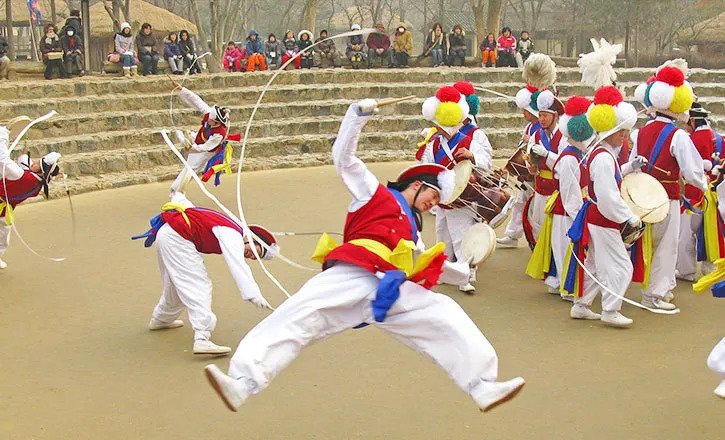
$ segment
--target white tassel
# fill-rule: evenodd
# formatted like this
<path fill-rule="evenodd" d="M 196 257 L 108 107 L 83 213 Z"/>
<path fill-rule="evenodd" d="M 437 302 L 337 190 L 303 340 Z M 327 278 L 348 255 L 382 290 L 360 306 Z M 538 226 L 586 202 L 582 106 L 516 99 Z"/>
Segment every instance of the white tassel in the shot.
<path fill-rule="evenodd" d="M 616 62 L 617 56 L 622 50 L 622 44 L 611 44 L 602 38 L 599 43 L 593 37 L 591 40 L 594 51 L 586 54 L 580 54 L 579 59 L 577 63 L 580 69 L 582 76 L 581 82 L 596 89 L 605 86 L 611 85 L 616 81 L 617 77 L 613 67 Z"/>

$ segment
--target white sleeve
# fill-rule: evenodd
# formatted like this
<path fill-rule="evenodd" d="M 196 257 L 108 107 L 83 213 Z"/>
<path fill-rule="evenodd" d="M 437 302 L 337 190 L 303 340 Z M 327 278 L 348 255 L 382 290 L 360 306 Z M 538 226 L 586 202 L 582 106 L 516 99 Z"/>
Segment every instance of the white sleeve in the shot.
<path fill-rule="evenodd" d="M 432 140 L 427 144 L 422 157 L 421 162 L 426 163 L 434 163 L 435 161 L 434 155 L 433 152 L 433 142 Z"/>
<path fill-rule="evenodd" d="M 207 152 L 212 150 L 218 147 L 224 139 L 221 135 L 217 134 L 211 135 L 207 141 L 202 144 L 192 144 L 192 150 L 199 152 Z"/>
<path fill-rule="evenodd" d="M 443 283 L 455 285 L 463 285 L 468 282 L 470 275 L 470 266 L 465 262 L 455 262 L 445 261 L 442 267 L 443 271 L 440 276 L 439 280 Z"/>
<path fill-rule="evenodd" d="M 196 94 L 183 86 L 179 94 L 180 99 L 188 106 L 195 109 L 201 113 L 205 114 L 209 113 L 212 109 L 205 101 Z"/>
<path fill-rule="evenodd" d="M 615 159 L 609 154 L 598 154 L 589 166 L 590 172 L 590 176 L 597 199 L 597 206 L 600 212 L 608 219 L 617 223 L 622 223 L 633 217 L 633 213 L 623 200 L 615 178 Z"/>
<path fill-rule="evenodd" d="M 638 156 L 637 149 L 637 141 L 639 128 L 635 130 L 633 130 L 630 134 L 630 155 L 628 159 L 630 161 L 637 157 Z"/>
<path fill-rule="evenodd" d="M 551 169 L 554 165 L 558 159 L 559 156 L 558 153 L 550 152 L 549 151 L 546 157 L 546 166 Z"/>
<path fill-rule="evenodd" d="M 683 179 L 688 183 L 703 190 L 707 189 L 707 182 L 703 167 L 703 162 L 701 157 L 690 137 L 684 130 L 677 129 L 672 139 L 670 148 L 670 152 L 675 158 L 680 168 Z"/>
<path fill-rule="evenodd" d="M 370 116 L 358 116 L 354 103 L 348 109 L 342 122 L 336 139 L 332 148 L 333 159 L 337 172 L 353 198 L 349 211 L 354 212 L 368 202 L 376 192 L 379 185 L 377 178 L 370 172 L 366 166 L 355 154 L 362 129 L 370 118 Z"/>
<path fill-rule="evenodd" d="M 716 190 L 718 202 L 718 208 L 721 218 L 725 219 L 725 180 L 717 186 Z"/>
<path fill-rule="evenodd" d="M 492 159 L 493 153 L 491 144 L 488 137 L 482 129 L 478 129 L 473 133 L 470 149 L 474 156 L 475 164 L 476 167 L 489 171 L 492 167 Z"/>
<path fill-rule="evenodd" d="M 568 155 L 561 158 L 557 164 L 554 170 L 559 182 L 559 190 L 564 209 L 569 217 L 575 218 L 583 203 L 582 194 L 580 183 L 580 168 L 577 160 L 574 156 Z"/>
<path fill-rule="evenodd" d="M 0 125 L 0 179 L 13 180 L 19 180 L 24 174 L 24 170 L 14 161 L 10 158 L 9 145 L 9 132 L 6 127 Z"/>
<path fill-rule="evenodd" d="M 218 239 L 223 256 L 235 281 L 243 299 L 248 300 L 253 298 L 262 297 L 260 289 L 253 277 L 250 267 L 246 264 L 244 256 L 244 250 L 245 242 L 243 236 L 237 231 L 231 228 L 223 226 L 216 226 L 212 228 L 212 232 Z"/>

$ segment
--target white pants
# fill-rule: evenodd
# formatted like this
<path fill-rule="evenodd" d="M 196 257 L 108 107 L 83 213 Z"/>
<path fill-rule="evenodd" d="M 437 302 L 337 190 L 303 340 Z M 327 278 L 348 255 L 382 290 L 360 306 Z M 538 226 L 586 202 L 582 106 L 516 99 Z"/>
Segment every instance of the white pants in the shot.
<path fill-rule="evenodd" d="M 682 276 L 695 275 L 697 271 L 697 233 L 703 221 L 703 216 L 699 214 L 689 214 L 686 212 L 680 214 L 680 225 L 678 245 L 676 269 Z"/>
<path fill-rule="evenodd" d="M 586 269 L 609 289 L 619 295 L 624 297 L 631 280 L 633 272 L 633 266 L 629 255 L 618 230 L 594 225 L 588 225 L 590 236 L 590 242 L 587 257 L 584 263 Z M 583 282 L 583 297 L 575 299 L 575 303 L 583 306 L 590 307 L 598 293 L 601 293 L 602 310 L 606 312 L 619 311 L 622 304 L 622 300 L 604 290 L 589 277 L 585 274 Z"/>
<path fill-rule="evenodd" d="M 532 201 L 529 206 L 529 210 L 527 214 L 532 228 L 534 240 L 538 237 L 544 222 L 546 214 L 545 211 L 547 199 L 550 197 L 534 192 Z"/>
<path fill-rule="evenodd" d="M 461 245 L 463 237 L 470 227 L 480 221 L 477 214 L 467 207 L 462 208 L 446 209 L 439 209 L 436 215 L 436 235 L 437 241 L 445 243 L 446 247 L 445 252 L 450 261 L 462 261 L 461 249 Z"/>
<path fill-rule="evenodd" d="M 383 330 L 402 343 L 427 356 L 445 371 L 452 380 L 466 393 L 476 395 L 488 384 L 496 381 L 498 366 L 497 356 L 492 346 L 459 305 L 447 296 L 432 292 L 414 283 L 406 282 L 401 286 L 399 299 L 389 311 L 384 322 L 375 322 L 372 313 L 371 302 L 375 297 L 379 280 L 371 273 L 359 267 L 347 264 L 339 264 L 313 277 L 294 295 L 251 330 L 240 343 L 230 363 L 229 375 L 237 379 L 244 378 L 248 393 L 255 394 L 266 388 L 272 379 L 296 358 L 305 346 L 349 329 L 364 322 Z M 404 373 L 391 364 L 391 375 Z M 366 328 L 358 331 L 372 331 Z"/>
<path fill-rule="evenodd" d="M 680 220 L 679 214 L 680 206 L 679 200 L 671 200 L 669 212 L 664 221 L 653 225 L 653 255 L 650 272 L 649 283 L 648 288 L 642 290 L 643 297 L 651 297 L 661 299 L 676 286 L 675 273 L 677 258 Z"/>
<path fill-rule="evenodd" d="M 176 59 L 175 57 L 167 57 L 166 60 L 173 74 L 175 72 L 179 72 L 183 71 L 183 59 L 179 58 L 180 59 Z"/>
<path fill-rule="evenodd" d="M 545 281 L 548 287 L 558 288 L 563 283 L 564 263 L 571 239 L 566 234 L 574 221 L 567 216 L 553 215 L 552 227 L 551 246 L 553 257 L 555 263 L 557 275 L 556 277 L 548 277 Z"/>
<path fill-rule="evenodd" d="M 723 338 L 714 348 L 708 357 L 707 364 L 710 369 L 719 375 L 720 375 L 723 380 L 725 380 L 725 338 Z"/>
<path fill-rule="evenodd" d="M 0 258 L 4 254 L 8 247 L 10 242 L 10 237 L 12 230 L 12 226 L 6 224 L 6 217 L 0 217 Z"/>
<path fill-rule="evenodd" d="M 511 217 L 505 229 L 504 236 L 518 240 L 523 236 L 523 224 L 522 226 L 523 211 L 526 201 L 533 191 L 527 184 L 525 191 L 519 190 L 511 209 Z"/>
<path fill-rule="evenodd" d="M 191 151 L 186 158 L 187 162 L 196 173 L 202 172 L 207 163 L 215 154 L 215 152 L 199 152 Z M 171 190 L 175 192 L 183 192 L 185 187 L 192 178 L 191 174 L 189 174 L 187 169 L 185 166 L 171 185 Z"/>
<path fill-rule="evenodd" d="M 177 319 L 186 306 L 189 320 L 195 333 L 195 339 L 208 339 L 215 327 L 217 319 L 211 309 L 212 297 L 212 283 L 208 276 L 202 256 L 196 249 L 193 243 L 183 238 L 167 224 L 160 228 L 157 234 L 156 243 L 158 262 L 162 280 L 163 289 L 159 302 L 153 311 L 152 318 L 161 323 L 170 323 Z"/>

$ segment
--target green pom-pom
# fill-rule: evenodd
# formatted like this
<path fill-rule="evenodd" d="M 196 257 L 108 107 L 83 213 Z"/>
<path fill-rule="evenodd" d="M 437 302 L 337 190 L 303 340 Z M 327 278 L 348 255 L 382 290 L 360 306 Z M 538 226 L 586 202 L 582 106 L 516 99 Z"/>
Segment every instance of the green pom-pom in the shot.
<path fill-rule="evenodd" d="M 539 110 L 538 107 L 537 101 L 539 94 L 540 96 L 541 91 L 537 91 L 533 93 L 532 94 L 530 103 L 530 107 L 535 110 L 537 111 Z"/>
<path fill-rule="evenodd" d="M 589 123 L 585 114 L 573 117 L 568 121 L 567 126 L 567 130 L 570 138 L 575 141 L 582 142 L 590 138 L 594 133 L 594 131 L 592 127 Z"/>
<path fill-rule="evenodd" d="M 469 107 L 469 114 L 476 116 L 478 113 L 480 109 L 480 100 L 478 96 L 474 94 L 473 95 L 469 95 L 465 98 L 467 103 Z"/>

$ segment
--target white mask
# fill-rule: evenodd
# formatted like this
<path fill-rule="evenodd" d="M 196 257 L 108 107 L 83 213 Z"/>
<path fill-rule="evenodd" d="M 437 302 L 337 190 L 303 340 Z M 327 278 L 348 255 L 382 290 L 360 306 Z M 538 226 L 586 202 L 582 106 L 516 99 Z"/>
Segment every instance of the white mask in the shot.
<path fill-rule="evenodd" d="M 398 28 L 398 32 L 402 33 L 406 30 L 404 28 Z"/>
<path fill-rule="evenodd" d="M 74 34 L 74 32 L 72 31 L 68 31 L 67 34 L 69 36 L 73 36 Z"/>

